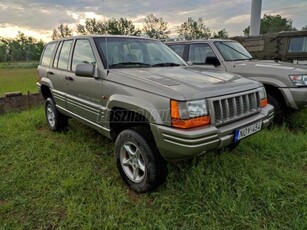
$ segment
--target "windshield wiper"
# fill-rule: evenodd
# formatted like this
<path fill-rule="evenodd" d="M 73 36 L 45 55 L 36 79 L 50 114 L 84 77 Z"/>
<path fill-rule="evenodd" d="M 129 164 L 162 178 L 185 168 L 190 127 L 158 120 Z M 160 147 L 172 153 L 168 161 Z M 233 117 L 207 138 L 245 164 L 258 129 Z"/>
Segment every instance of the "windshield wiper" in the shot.
<path fill-rule="evenodd" d="M 109 68 L 114 68 L 119 67 L 117 68 L 128 67 L 132 68 L 135 67 L 150 67 L 150 64 L 139 62 L 120 62 L 122 63 L 117 63 L 109 65 Z"/>
<path fill-rule="evenodd" d="M 244 56 L 248 58 L 249 59 L 234 59 L 230 61 L 246 60 L 251 60 L 253 59 L 249 56 L 245 54 L 230 46 L 223 42 L 220 42 L 220 43 L 229 48 Z"/>
<path fill-rule="evenodd" d="M 231 61 L 237 61 L 248 60 L 252 60 L 252 58 L 247 58 L 249 59 L 243 58 L 239 58 L 241 59 L 235 59 Z"/>
<path fill-rule="evenodd" d="M 168 62 L 164 62 L 166 63 L 159 63 L 151 65 L 151 67 L 163 67 L 176 66 L 180 66 L 180 64 L 176 63 Z"/>

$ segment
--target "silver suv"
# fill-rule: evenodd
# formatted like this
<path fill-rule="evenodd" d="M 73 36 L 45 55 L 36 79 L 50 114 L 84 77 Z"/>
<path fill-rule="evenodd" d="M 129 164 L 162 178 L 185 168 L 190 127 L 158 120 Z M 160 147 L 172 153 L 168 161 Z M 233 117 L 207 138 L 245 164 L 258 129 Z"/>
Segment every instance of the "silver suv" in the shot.
<path fill-rule="evenodd" d="M 236 75 L 190 67 L 176 54 L 160 41 L 136 37 L 116 36 L 81 36 L 62 39 L 48 43 L 43 51 L 38 70 L 39 80 L 38 85 L 44 98 L 46 99 L 45 110 L 47 122 L 51 130 L 56 131 L 64 130 L 68 123 L 68 118 L 74 118 L 97 130 L 107 137 L 115 140 L 115 157 L 118 169 L 123 179 L 129 187 L 140 192 L 150 191 L 164 182 L 167 174 L 167 160 L 176 160 L 195 156 L 211 150 L 237 146 L 240 140 L 267 127 L 273 119 L 273 107 L 267 104 L 266 92 L 262 84 Z"/>
<path fill-rule="evenodd" d="M 185 60 L 193 63 L 193 65 L 205 67 L 211 69 L 219 70 L 242 75 L 244 77 L 263 83 L 268 95 L 268 102 L 274 106 L 275 110 L 275 114 L 274 121 L 279 124 L 282 123 L 288 112 L 292 110 L 307 108 L 307 65 L 299 65 L 283 62 L 279 62 L 271 60 L 255 60 L 239 42 L 231 40 L 215 39 L 211 39 L 209 40 L 179 41 L 175 42 L 167 42 L 166 44 Z"/>

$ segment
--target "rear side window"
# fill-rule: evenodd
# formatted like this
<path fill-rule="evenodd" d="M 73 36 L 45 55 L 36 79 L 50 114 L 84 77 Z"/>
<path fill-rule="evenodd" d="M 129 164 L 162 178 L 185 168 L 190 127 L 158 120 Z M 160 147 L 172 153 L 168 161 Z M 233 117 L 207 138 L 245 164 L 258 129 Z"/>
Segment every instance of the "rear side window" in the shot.
<path fill-rule="evenodd" d="M 184 49 L 185 45 L 169 45 L 170 48 L 174 51 L 182 58 L 183 58 L 184 54 Z"/>
<path fill-rule="evenodd" d="M 43 66 L 49 66 L 51 59 L 51 57 L 56 46 L 56 43 L 50 43 L 48 44 L 47 44 L 42 55 L 41 62 L 40 64 Z"/>
<path fill-rule="evenodd" d="M 53 65 L 53 67 L 57 68 L 58 64 L 59 56 L 63 43 L 63 41 L 61 42 L 60 43 L 57 49 Z"/>
<path fill-rule="evenodd" d="M 73 41 L 71 40 L 66 40 L 68 41 L 64 41 L 60 51 L 58 59 L 57 66 L 54 66 L 60 69 L 68 70 L 69 56 L 70 52 Z"/>
<path fill-rule="evenodd" d="M 96 64 L 96 60 L 94 55 L 89 41 L 85 39 L 78 39 L 76 43 L 73 55 L 72 64 L 72 71 L 75 71 L 77 65 L 79 64 L 86 63 L 91 64 L 95 66 Z"/>

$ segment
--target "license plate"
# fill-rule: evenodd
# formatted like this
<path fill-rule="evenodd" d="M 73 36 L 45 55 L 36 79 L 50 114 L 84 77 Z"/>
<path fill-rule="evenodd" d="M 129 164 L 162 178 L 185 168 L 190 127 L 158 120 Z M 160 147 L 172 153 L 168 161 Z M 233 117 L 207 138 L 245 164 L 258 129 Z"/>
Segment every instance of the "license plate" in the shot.
<path fill-rule="evenodd" d="M 238 128 L 235 132 L 235 142 L 239 141 L 239 140 L 251 135 L 261 130 L 262 124 L 261 120 L 260 122 L 256 123 L 246 127 L 239 129 Z"/>

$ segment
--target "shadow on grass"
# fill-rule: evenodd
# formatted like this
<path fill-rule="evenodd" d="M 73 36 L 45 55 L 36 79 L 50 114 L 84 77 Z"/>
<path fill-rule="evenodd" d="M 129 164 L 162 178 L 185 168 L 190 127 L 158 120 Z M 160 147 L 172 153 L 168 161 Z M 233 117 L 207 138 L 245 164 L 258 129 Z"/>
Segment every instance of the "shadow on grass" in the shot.
<path fill-rule="evenodd" d="M 286 120 L 285 124 L 287 128 L 293 132 L 299 132 L 306 133 L 307 129 L 307 108 L 304 108 L 306 109 L 291 112 L 289 116 Z"/>

